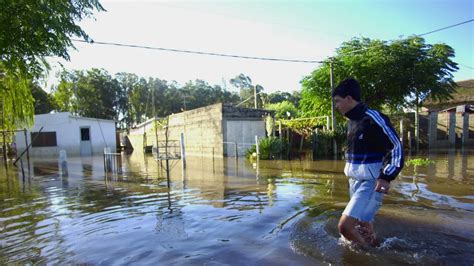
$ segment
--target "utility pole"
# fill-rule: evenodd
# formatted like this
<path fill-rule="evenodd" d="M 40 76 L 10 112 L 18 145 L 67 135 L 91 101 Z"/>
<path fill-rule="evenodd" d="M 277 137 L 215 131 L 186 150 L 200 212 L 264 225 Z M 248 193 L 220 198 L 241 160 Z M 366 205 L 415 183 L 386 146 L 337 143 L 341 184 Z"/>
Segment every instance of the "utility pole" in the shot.
<path fill-rule="evenodd" d="M 335 110 L 335 106 L 333 96 L 332 98 L 332 93 L 334 89 L 334 79 L 333 68 L 333 64 L 332 57 L 329 62 L 330 66 L 330 76 L 331 96 L 331 106 L 332 126 L 332 131 L 334 132 L 336 128 Z M 334 137 L 333 142 L 333 149 L 334 157 L 336 160 L 337 156 L 337 149 L 338 151 L 336 139 Z"/>
<path fill-rule="evenodd" d="M 255 109 L 257 109 L 257 87 L 255 84 L 254 89 L 254 101 Z"/>
<path fill-rule="evenodd" d="M 186 95 L 183 91 L 183 109 L 184 107 L 183 111 L 186 111 Z"/>
<path fill-rule="evenodd" d="M 154 119 L 155 117 L 155 103 L 154 94 L 155 88 L 152 88 L 151 92 L 152 94 L 152 113 Z"/>
<path fill-rule="evenodd" d="M 332 97 L 332 92 L 334 89 L 334 84 L 333 75 L 334 77 L 333 70 L 333 66 L 332 57 L 329 62 L 330 66 L 330 77 L 331 95 L 331 110 L 332 126 L 332 130 L 334 131 L 336 127 L 335 112 L 335 108 L 334 101 Z"/>
<path fill-rule="evenodd" d="M 154 94 L 155 88 L 153 88 L 152 93 L 153 111 L 153 124 L 155 135 L 156 154 L 157 158 L 159 158 L 159 151 L 158 134 L 158 126 L 156 113 L 155 104 L 155 98 Z"/>
<path fill-rule="evenodd" d="M 227 88 L 225 87 L 227 87 L 226 82 L 224 78 L 222 78 L 223 90 L 223 92 L 222 103 L 225 104 L 225 97 Z"/>

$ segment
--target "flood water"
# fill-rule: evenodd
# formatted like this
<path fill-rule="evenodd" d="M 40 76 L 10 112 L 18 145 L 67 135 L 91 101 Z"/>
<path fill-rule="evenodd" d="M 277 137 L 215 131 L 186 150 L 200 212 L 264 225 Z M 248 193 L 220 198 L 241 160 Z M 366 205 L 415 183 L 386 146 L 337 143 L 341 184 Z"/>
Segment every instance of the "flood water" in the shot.
<path fill-rule="evenodd" d="M 383 265 L 404 264 L 437 264 L 474 265 L 474 152 L 465 150 L 425 154 L 410 158 L 428 158 L 436 162 L 426 167 L 406 167 L 396 181 L 392 182 L 392 188 L 375 220 L 375 225 L 381 244 L 378 248 L 358 248 L 345 243 L 337 234 L 337 221 L 348 200 L 347 180 L 343 173 L 344 162 L 327 160 L 307 161 L 260 161 L 258 166 L 241 159 L 237 161 L 233 158 L 188 158 L 186 171 L 182 171 L 180 160 L 170 162 L 170 183 L 167 182 L 166 171 L 152 157 L 137 153 L 123 157 L 122 174 L 105 175 L 102 157 L 86 158 L 68 158 L 67 171 L 59 171 L 57 159 L 33 159 L 23 181 L 21 171 L 10 165 L 8 172 L 2 167 L 0 174 L 0 264 L 14 263 L 45 264 L 169 264 L 244 265 L 253 264 L 276 265 L 375 264 Z"/>

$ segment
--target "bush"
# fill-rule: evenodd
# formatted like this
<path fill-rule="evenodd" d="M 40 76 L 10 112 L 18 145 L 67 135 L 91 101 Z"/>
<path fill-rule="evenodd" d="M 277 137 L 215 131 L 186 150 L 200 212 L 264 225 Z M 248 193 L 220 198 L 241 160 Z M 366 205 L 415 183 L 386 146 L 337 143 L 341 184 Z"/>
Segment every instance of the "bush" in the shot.
<path fill-rule="evenodd" d="M 259 159 L 266 160 L 279 159 L 280 155 L 280 154 L 285 153 L 286 149 L 286 147 L 285 142 L 282 141 L 278 138 L 272 137 L 268 137 L 270 138 L 266 138 L 259 141 L 259 150 L 260 154 Z M 252 159 L 256 159 L 256 145 L 254 145 L 249 149 L 247 150 L 246 155 L 247 159 L 252 160 Z"/>
<path fill-rule="evenodd" d="M 336 140 L 338 150 L 336 151 L 338 155 L 341 155 L 345 149 L 346 143 L 347 133 L 347 129 L 345 125 L 339 124 L 334 131 L 322 131 L 317 133 L 314 133 L 312 138 L 313 144 L 313 158 L 320 157 L 325 157 L 334 155 L 333 146 L 333 140 Z"/>

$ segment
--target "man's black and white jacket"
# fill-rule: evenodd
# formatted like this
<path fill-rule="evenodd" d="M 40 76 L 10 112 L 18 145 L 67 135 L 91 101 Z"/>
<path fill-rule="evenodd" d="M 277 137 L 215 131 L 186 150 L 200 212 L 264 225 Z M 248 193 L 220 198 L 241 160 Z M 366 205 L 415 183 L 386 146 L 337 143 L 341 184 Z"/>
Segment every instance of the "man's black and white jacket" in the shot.
<path fill-rule="evenodd" d="M 360 103 L 344 115 L 350 119 L 348 123 L 348 139 L 346 157 L 346 163 L 344 171 L 346 176 L 362 180 L 380 178 L 389 181 L 393 180 L 400 172 L 404 164 L 404 159 L 403 148 L 397 134 L 392 126 L 388 117 L 378 111 L 367 108 L 364 104 Z"/>

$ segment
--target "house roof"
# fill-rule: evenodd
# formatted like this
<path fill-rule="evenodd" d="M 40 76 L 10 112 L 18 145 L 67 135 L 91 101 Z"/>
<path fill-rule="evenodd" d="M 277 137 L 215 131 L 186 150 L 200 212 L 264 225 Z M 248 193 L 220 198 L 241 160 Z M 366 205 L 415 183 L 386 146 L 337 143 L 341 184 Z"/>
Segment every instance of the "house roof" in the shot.
<path fill-rule="evenodd" d="M 460 81 L 456 83 L 458 87 L 456 88 L 456 92 L 452 94 L 453 98 L 448 100 L 444 100 L 440 102 L 434 101 L 429 97 L 423 104 L 423 108 L 424 107 L 431 111 L 436 111 L 448 109 L 455 106 L 464 105 L 474 105 L 474 79 L 469 79 L 471 80 Z"/>
<path fill-rule="evenodd" d="M 35 115 L 35 121 L 38 120 L 47 120 L 47 121 L 51 120 L 55 120 L 65 118 L 77 119 L 86 120 L 96 121 L 103 122 L 115 123 L 118 121 L 112 120 L 95 118 L 87 117 L 83 117 L 75 115 L 74 115 L 70 112 L 57 112 L 53 113 L 41 114 Z"/>

